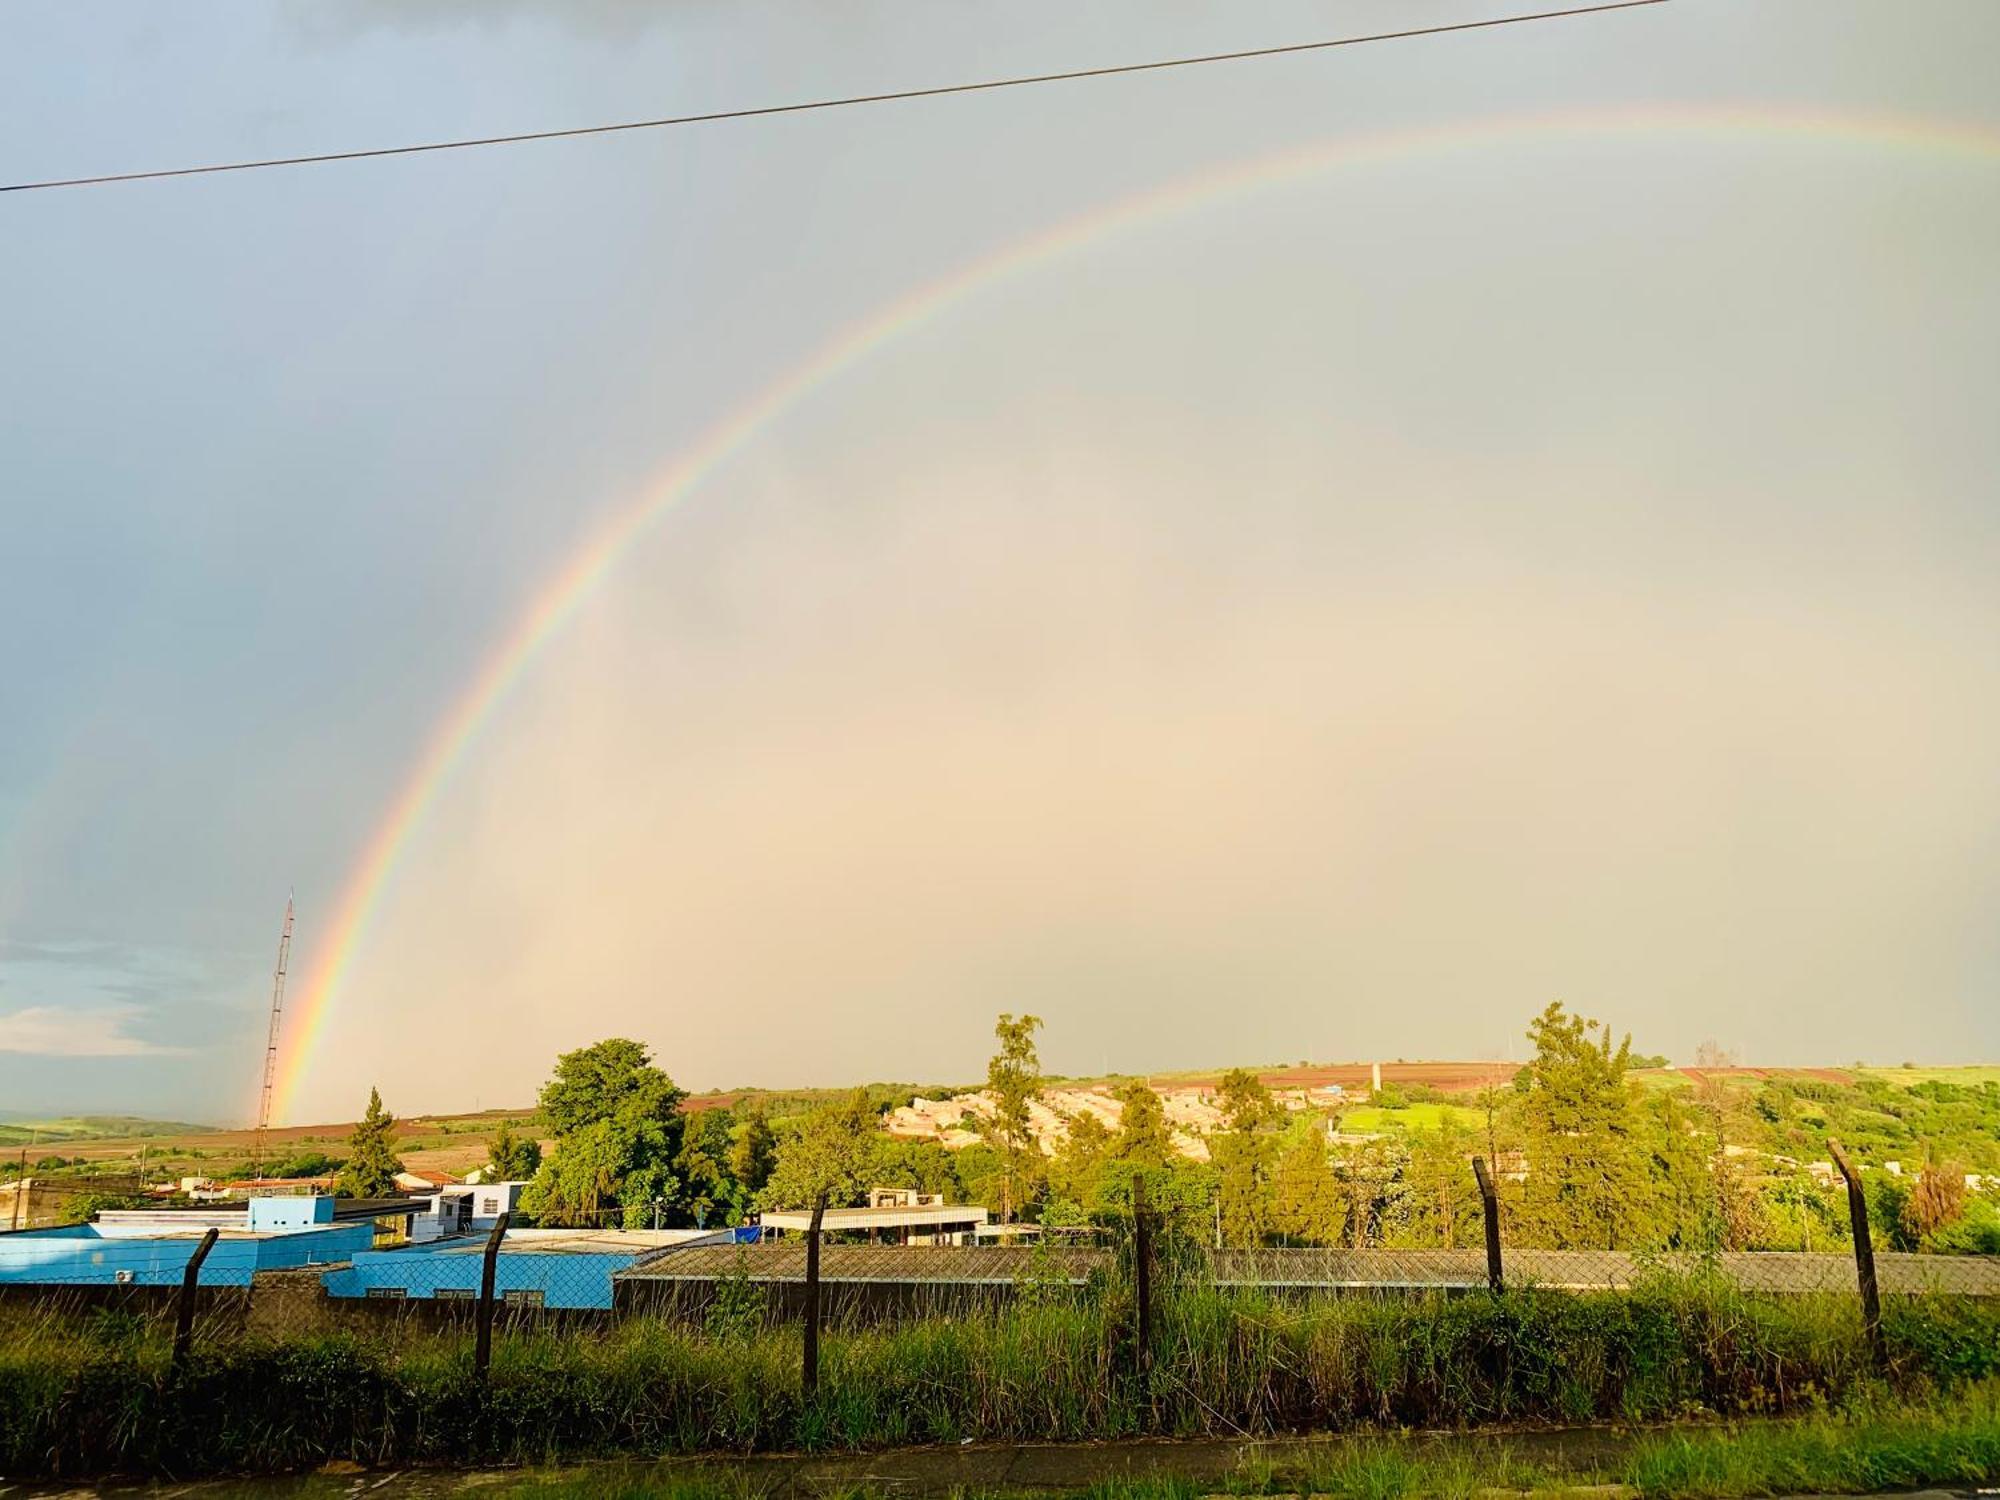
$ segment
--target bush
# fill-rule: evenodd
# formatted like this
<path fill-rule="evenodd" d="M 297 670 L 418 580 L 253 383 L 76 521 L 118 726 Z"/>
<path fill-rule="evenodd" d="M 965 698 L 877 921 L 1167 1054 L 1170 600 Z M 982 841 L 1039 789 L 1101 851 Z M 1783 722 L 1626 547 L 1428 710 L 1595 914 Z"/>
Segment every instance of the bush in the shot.
<path fill-rule="evenodd" d="M 1193 1286 L 1162 1300 L 1150 1390 L 1134 1377 L 1130 1300 L 1119 1290 L 1092 1299 L 1036 1298 L 993 1315 L 828 1332 L 817 1398 L 801 1398 L 799 1330 L 753 1326 L 747 1308 L 718 1333 L 639 1318 L 598 1333 L 546 1331 L 500 1337 L 489 1382 L 476 1380 L 464 1334 L 405 1334 L 405 1343 L 343 1335 L 208 1346 L 176 1375 L 161 1330 L 105 1325 L 12 1337 L 0 1349 L 0 1473 L 77 1478 L 117 1471 L 167 1475 L 302 1469 L 336 1458 L 365 1463 L 542 1461 L 623 1453 L 853 1448 L 917 1442 L 1077 1440 L 1135 1435 L 1158 1421 L 1185 1435 L 1745 1414 L 1817 1410 L 1868 1385 L 1871 1366 L 1852 1299 L 1757 1299 L 1712 1286 L 1665 1282 L 1631 1293 L 1287 1300 Z M 1893 1302 L 1885 1326 L 1896 1379 L 1949 1387 L 2000 1374 L 2000 1309 L 1970 1300 Z"/>

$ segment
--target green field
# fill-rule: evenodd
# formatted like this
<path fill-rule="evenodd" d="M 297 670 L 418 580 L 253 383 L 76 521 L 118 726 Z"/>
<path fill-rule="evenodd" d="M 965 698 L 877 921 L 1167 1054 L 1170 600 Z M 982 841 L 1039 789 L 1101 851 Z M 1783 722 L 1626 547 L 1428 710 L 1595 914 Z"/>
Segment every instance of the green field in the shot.
<path fill-rule="evenodd" d="M 1485 1117 L 1481 1111 L 1463 1106 L 1429 1103 L 1417 1103 L 1398 1108 L 1360 1106 L 1342 1111 L 1339 1117 L 1339 1129 L 1359 1133 L 1380 1133 L 1417 1130 L 1439 1130 L 1447 1119 L 1466 1130 L 1483 1128 Z"/>
<path fill-rule="evenodd" d="M 1853 1070 L 1862 1076 L 1880 1079 L 1893 1085 L 1907 1088 L 1924 1082 L 1939 1082 L 1965 1087 L 1976 1088 L 1991 1083 L 2000 1084 L 2000 1065 L 1965 1065 L 1933 1067 L 1865 1067 Z"/>
<path fill-rule="evenodd" d="M 212 1127 L 184 1122 L 154 1120 L 130 1116 L 80 1116 L 49 1119 L 12 1119 L 0 1121 L 0 1146 L 110 1139 L 147 1139 L 207 1133 Z"/>

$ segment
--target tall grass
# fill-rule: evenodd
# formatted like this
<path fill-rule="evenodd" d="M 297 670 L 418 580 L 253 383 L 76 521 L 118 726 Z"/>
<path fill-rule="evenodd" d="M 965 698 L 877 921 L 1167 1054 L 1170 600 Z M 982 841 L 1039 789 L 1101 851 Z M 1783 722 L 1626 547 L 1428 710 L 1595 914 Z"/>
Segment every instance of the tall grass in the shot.
<path fill-rule="evenodd" d="M 1857 1313 L 1845 1299 L 1758 1299 L 1710 1285 L 1609 1293 L 1290 1301 L 1191 1287 L 1162 1300 L 1150 1384 L 1135 1378 L 1130 1318 L 1116 1299 L 1046 1301 L 979 1316 L 837 1330 L 825 1338 L 819 1392 L 802 1397 L 796 1329 L 765 1329 L 718 1336 L 681 1324 L 632 1319 L 605 1333 L 522 1332 L 499 1338 L 489 1380 L 474 1376 L 468 1339 L 451 1333 L 385 1340 L 351 1334 L 207 1344 L 176 1374 L 163 1336 L 145 1325 L 0 1330 L 0 1473 L 26 1476 L 286 1470 L 341 1457 L 365 1463 L 555 1461 L 593 1455 L 853 1449 L 908 1443 L 1109 1438 L 1149 1431 L 1217 1435 L 1813 1411 L 1865 1385 L 1870 1369 Z M 1899 1377 L 1951 1385 L 2000 1372 L 2000 1306 L 1920 1300 L 1893 1306 L 1888 1331 Z"/>
<path fill-rule="evenodd" d="M 1913 1402 L 1873 1389 L 1837 1408 L 1789 1419 L 1756 1419 L 1607 1443 L 1592 1457 L 1537 1462 L 1503 1441 L 1474 1443 L 1429 1437 L 1389 1436 L 1339 1443 L 1300 1461 L 1246 1465 L 1220 1478 L 1170 1472 L 1099 1480 L 1078 1490 L 1079 1500 L 1193 1500 L 1205 1494 L 1270 1495 L 1305 1492 L 1348 1500 L 1471 1500 L 1500 1491 L 1548 1497 L 1585 1493 L 1602 1500 L 1605 1485 L 1651 1500 L 1735 1500 L 1786 1494 L 1846 1494 L 1943 1484 L 1977 1486 L 2000 1480 L 2000 1383 L 1990 1382 Z M 758 1500 L 784 1491 L 787 1475 L 774 1471 L 601 1464 L 587 1469 L 527 1474 L 502 1490 L 509 1500 L 573 1500 L 645 1496 L 655 1500 Z M 829 1496 L 880 1493 L 860 1482 L 845 1491 L 821 1474 L 814 1492 Z M 1002 1500 L 1009 1491 L 961 1491 L 962 1500 Z"/>

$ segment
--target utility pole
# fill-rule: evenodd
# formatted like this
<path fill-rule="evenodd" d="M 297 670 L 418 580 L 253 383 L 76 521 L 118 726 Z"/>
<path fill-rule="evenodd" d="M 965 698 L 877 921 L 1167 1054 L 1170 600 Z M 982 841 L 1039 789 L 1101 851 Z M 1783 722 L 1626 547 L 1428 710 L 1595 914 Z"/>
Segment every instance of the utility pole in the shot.
<path fill-rule="evenodd" d="M 294 923 L 294 901 L 289 891 L 274 973 L 266 1052 L 253 1161 L 253 1176 L 262 1177 L 266 1138 L 273 1102 L 284 992 Z"/>

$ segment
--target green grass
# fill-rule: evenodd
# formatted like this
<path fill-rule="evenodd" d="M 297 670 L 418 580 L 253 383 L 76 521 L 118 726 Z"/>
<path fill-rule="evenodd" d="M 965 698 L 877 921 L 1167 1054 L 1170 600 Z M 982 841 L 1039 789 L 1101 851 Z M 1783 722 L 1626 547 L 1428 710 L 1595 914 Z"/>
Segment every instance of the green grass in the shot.
<path fill-rule="evenodd" d="M 1484 1129 L 1485 1115 L 1477 1109 L 1456 1105 L 1429 1103 L 1416 1103 L 1399 1108 L 1366 1105 L 1343 1110 L 1338 1118 L 1341 1131 L 1364 1133 L 1417 1130 L 1438 1130 L 1447 1119 L 1466 1130 Z"/>
<path fill-rule="evenodd" d="M 1116 1286 L 1087 1301 L 1016 1305 L 1001 1313 L 829 1331 L 817 1397 L 802 1396 L 796 1327 L 718 1338 L 682 1325 L 638 1319 L 578 1336 L 548 1331 L 501 1336 L 488 1384 L 473 1375 L 468 1337 L 404 1329 L 398 1339 L 345 1332 L 271 1342 L 202 1340 L 182 1375 L 169 1370 L 165 1329 L 100 1317 L 0 1326 L 0 1474 L 82 1477 L 116 1471 L 174 1475 L 307 1469 L 333 1458 L 371 1464 L 549 1462 L 625 1454 L 856 1450 L 912 1444 L 1086 1440 L 1140 1435 L 1203 1436 L 1666 1419 L 1810 1411 L 1850 1399 L 1869 1383 L 1869 1357 L 1851 1298 L 1755 1299 L 1707 1284 L 1664 1284 L 1629 1293 L 1290 1300 L 1193 1287 L 1162 1299 L 1150 1390 L 1133 1374 L 1131 1305 Z M 1887 1330 L 1899 1380 L 1959 1386 L 2000 1377 L 2000 1307 L 1945 1300 L 1893 1303 Z"/>
<path fill-rule="evenodd" d="M 1255 1495 L 1306 1492 L 1349 1500 L 1465 1500 L 1497 1489 L 1553 1497 L 1589 1486 L 1615 1485 L 1648 1500 L 1735 1500 L 1789 1494 L 1849 1494 L 1933 1485 L 1982 1486 L 2000 1478 L 2000 1385 L 1988 1382 L 1951 1394 L 1899 1401 L 1880 1390 L 1864 1391 L 1844 1406 L 1790 1419 L 1772 1419 L 1607 1439 L 1598 1458 L 1563 1465 L 1523 1455 L 1524 1444 L 1403 1435 L 1343 1442 L 1301 1461 L 1251 1463 L 1222 1478 L 1170 1473 L 1099 1481 L 1071 1492 L 1095 1500 L 1190 1500 L 1205 1494 Z M 599 1496 L 680 1500 L 746 1500 L 772 1493 L 784 1477 L 773 1471 L 606 1465 L 576 1470 L 532 1473 L 497 1487 L 510 1500 L 579 1500 Z M 958 1492 L 968 1500 L 1000 1500 L 1020 1492 L 975 1489 Z M 836 1477 L 821 1495 L 870 1494 L 861 1484 L 842 1489 Z"/>

